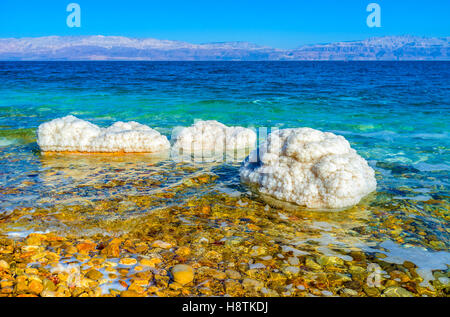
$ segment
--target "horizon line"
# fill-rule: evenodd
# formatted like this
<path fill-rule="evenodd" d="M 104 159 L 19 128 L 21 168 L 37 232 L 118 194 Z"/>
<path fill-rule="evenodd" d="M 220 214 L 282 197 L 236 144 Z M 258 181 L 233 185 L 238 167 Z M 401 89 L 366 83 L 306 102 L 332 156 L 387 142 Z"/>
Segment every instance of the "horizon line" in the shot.
<path fill-rule="evenodd" d="M 360 40 L 341 41 L 301 45 L 291 49 L 283 49 L 259 45 L 252 42 L 243 41 L 213 42 L 199 44 L 182 41 L 164 40 L 153 38 L 133 38 L 117 35 L 57 35 L 33 37 L 11 38 L 0 38 L 0 61 L 7 61 L 120 61 L 157 61 L 161 62 L 174 61 L 270 61 L 321 61 L 325 60 L 338 61 L 396 61 L 400 60 L 411 61 L 421 61 L 425 60 L 446 61 L 450 60 L 450 37 L 438 37 L 418 36 L 407 34 L 401 35 L 373 36 Z"/>

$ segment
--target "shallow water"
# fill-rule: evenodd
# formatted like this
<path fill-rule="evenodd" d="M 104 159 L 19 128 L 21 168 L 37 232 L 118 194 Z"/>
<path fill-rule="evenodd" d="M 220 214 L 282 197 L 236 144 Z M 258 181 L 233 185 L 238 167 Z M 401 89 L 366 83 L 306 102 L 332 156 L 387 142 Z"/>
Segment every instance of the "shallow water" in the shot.
<path fill-rule="evenodd" d="M 248 276 L 264 281 L 266 289 L 276 290 L 277 295 L 294 296 L 325 294 L 350 295 L 349 286 L 333 286 L 329 277 L 336 271 L 321 262 L 321 256 L 341 258 L 345 263 L 337 265 L 341 273 L 364 280 L 369 272 L 368 264 L 377 263 L 384 271 L 384 282 L 403 287 L 415 294 L 448 295 L 449 237 L 450 115 L 450 62 L 251 62 L 125 62 L 52 62 L 0 62 L 0 237 L 21 241 L 33 232 L 55 234 L 75 243 L 81 239 L 102 241 L 111 236 L 126 236 L 137 241 L 167 240 L 176 247 L 187 246 L 196 251 L 181 260 L 164 253 L 163 270 L 178 262 L 196 263 L 224 270 L 227 265 Z M 69 114 L 105 126 L 119 120 L 134 120 L 152 127 L 169 137 L 174 127 L 191 125 L 195 119 L 214 119 L 229 125 L 284 128 L 305 126 L 344 135 L 375 170 L 378 183 L 377 192 L 357 206 L 343 212 L 333 213 L 273 208 L 240 184 L 238 174 L 239 162 L 203 163 L 175 162 L 164 155 L 105 155 L 41 154 L 35 142 L 35 130 L 40 123 Z M 420 280 L 413 286 L 397 282 L 391 272 L 406 270 L 407 266 L 391 268 L 391 263 L 402 265 L 404 261 L 415 263 Z M 211 294 L 231 294 L 223 284 L 210 286 Z M 363 277 L 350 273 L 352 264 L 359 263 L 365 270 Z M 200 280 L 189 293 L 208 296 Z M 265 275 L 279 273 L 285 277 L 278 285 Z M 308 259 L 315 259 L 324 269 L 314 269 Z M 288 257 L 299 257 L 299 264 L 289 265 Z M 222 254 L 222 259 L 209 259 L 212 251 Z M 357 260 L 356 252 L 363 254 L 365 260 Z M 306 284 L 311 286 L 305 289 L 291 287 Z M 262 291 L 256 295 L 274 294 Z M 131 252 L 138 260 L 141 255 Z M 425 293 L 424 288 L 436 293 Z"/>

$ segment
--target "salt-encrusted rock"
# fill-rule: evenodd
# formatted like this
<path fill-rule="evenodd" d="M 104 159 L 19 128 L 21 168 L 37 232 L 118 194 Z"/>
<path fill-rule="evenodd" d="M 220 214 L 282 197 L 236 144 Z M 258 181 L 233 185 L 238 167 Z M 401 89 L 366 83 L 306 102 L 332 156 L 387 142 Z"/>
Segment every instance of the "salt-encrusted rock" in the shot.
<path fill-rule="evenodd" d="M 176 264 L 172 269 L 172 274 L 175 282 L 180 283 L 178 284 L 184 285 L 189 283 L 193 281 L 194 277 L 194 270 L 191 266 L 183 264 Z"/>
<path fill-rule="evenodd" d="M 215 120 L 209 120 L 207 121 L 198 121 L 192 126 L 181 129 L 174 137 L 173 149 L 178 150 L 182 149 L 185 152 L 191 153 L 196 152 L 222 153 L 225 151 L 231 151 L 254 147 L 256 143 L 256 133 L 251 129 L 240 127 L 229 127 Z"/>
<path fill-rule="evenodd" d="M 338 209 L 348 207 L 356 204 L 365 196 L 376 189 L 376 182 L 373 170 L 362 157 L 358 155 L 345 138 L 332 133 L 324 132 L 308 128 L 278 130 L 270 134 L 265 144 L 261 145 L 258 158 L 258 149 L 253 151 L 245 161 L 240 171 L 240 176 L 242 181 L 249 184 L 259 192 L 277 200 L 292 203 L 312 209 Z"/>
<path fill-rule="evenodd" d="M 169 148 L 170 144 L 166 137 L 150 127 L 134 122 L 117 122 L 107 128 L 101 128 L 96 125 L 70 115 L 62 118 L 55 119 L 40 125 L 37 132 L 37 141 L 42 151 L 47 152 L 140 152 L 158 152 Z"/>

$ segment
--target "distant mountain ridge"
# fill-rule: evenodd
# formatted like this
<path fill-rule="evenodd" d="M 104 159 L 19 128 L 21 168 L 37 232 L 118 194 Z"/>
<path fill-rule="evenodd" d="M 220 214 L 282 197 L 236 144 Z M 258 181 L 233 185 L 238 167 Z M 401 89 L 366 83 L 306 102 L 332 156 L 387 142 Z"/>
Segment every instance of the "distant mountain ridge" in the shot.
<path fill-rule="evenodd" d="M 97 35 L 93 36 L 54 36 L 30 38 L 0 38 L 0 60 L 158 60 L 165 61 L 174 60 L 185 61 L 216 60 L 220 61 L 235 60 L 325 60 L 450 60 L 450 37 L 435 38 L 411 36 L 391 36 L 370 38 L 363 40 L 309 45 L 305 45 L 295 49 L 278 49 L 247 42 L 222 42 L 199 44 L 193 44 L 186 42 L 147 38 L 141 39 L 118 36 L 108 36 Z"/>

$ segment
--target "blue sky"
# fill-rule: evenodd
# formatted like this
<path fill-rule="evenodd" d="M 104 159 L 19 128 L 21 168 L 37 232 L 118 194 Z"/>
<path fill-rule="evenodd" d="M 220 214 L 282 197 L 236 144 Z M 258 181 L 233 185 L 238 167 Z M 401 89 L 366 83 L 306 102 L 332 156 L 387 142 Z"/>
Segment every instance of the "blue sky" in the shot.
<path fill-rule="evenodd" d="M 57 35 L 120 35 L 134 37 L 149 37 L 185 41 L 196 43 L 227 41 L 248 41 L 263 45 L 282 48 L 293 48 L 303 44 L 362 39 L 373 36 L 410 34 L 424 36 L 450 36 L 450 0 L 280 0 L 276 1 L 258 0 L 183 0 L 121 0 L 0 0 L 0 37 L 19 37 Z M 381 28 L 369 28 L 366 24 L 366 6 L 373 1 L 381 5 Z M 66 6 L 72 2 L 77 2 L 81 7 L 81 28 L 68 28 L 66 24 L 67 13 Z"/>

